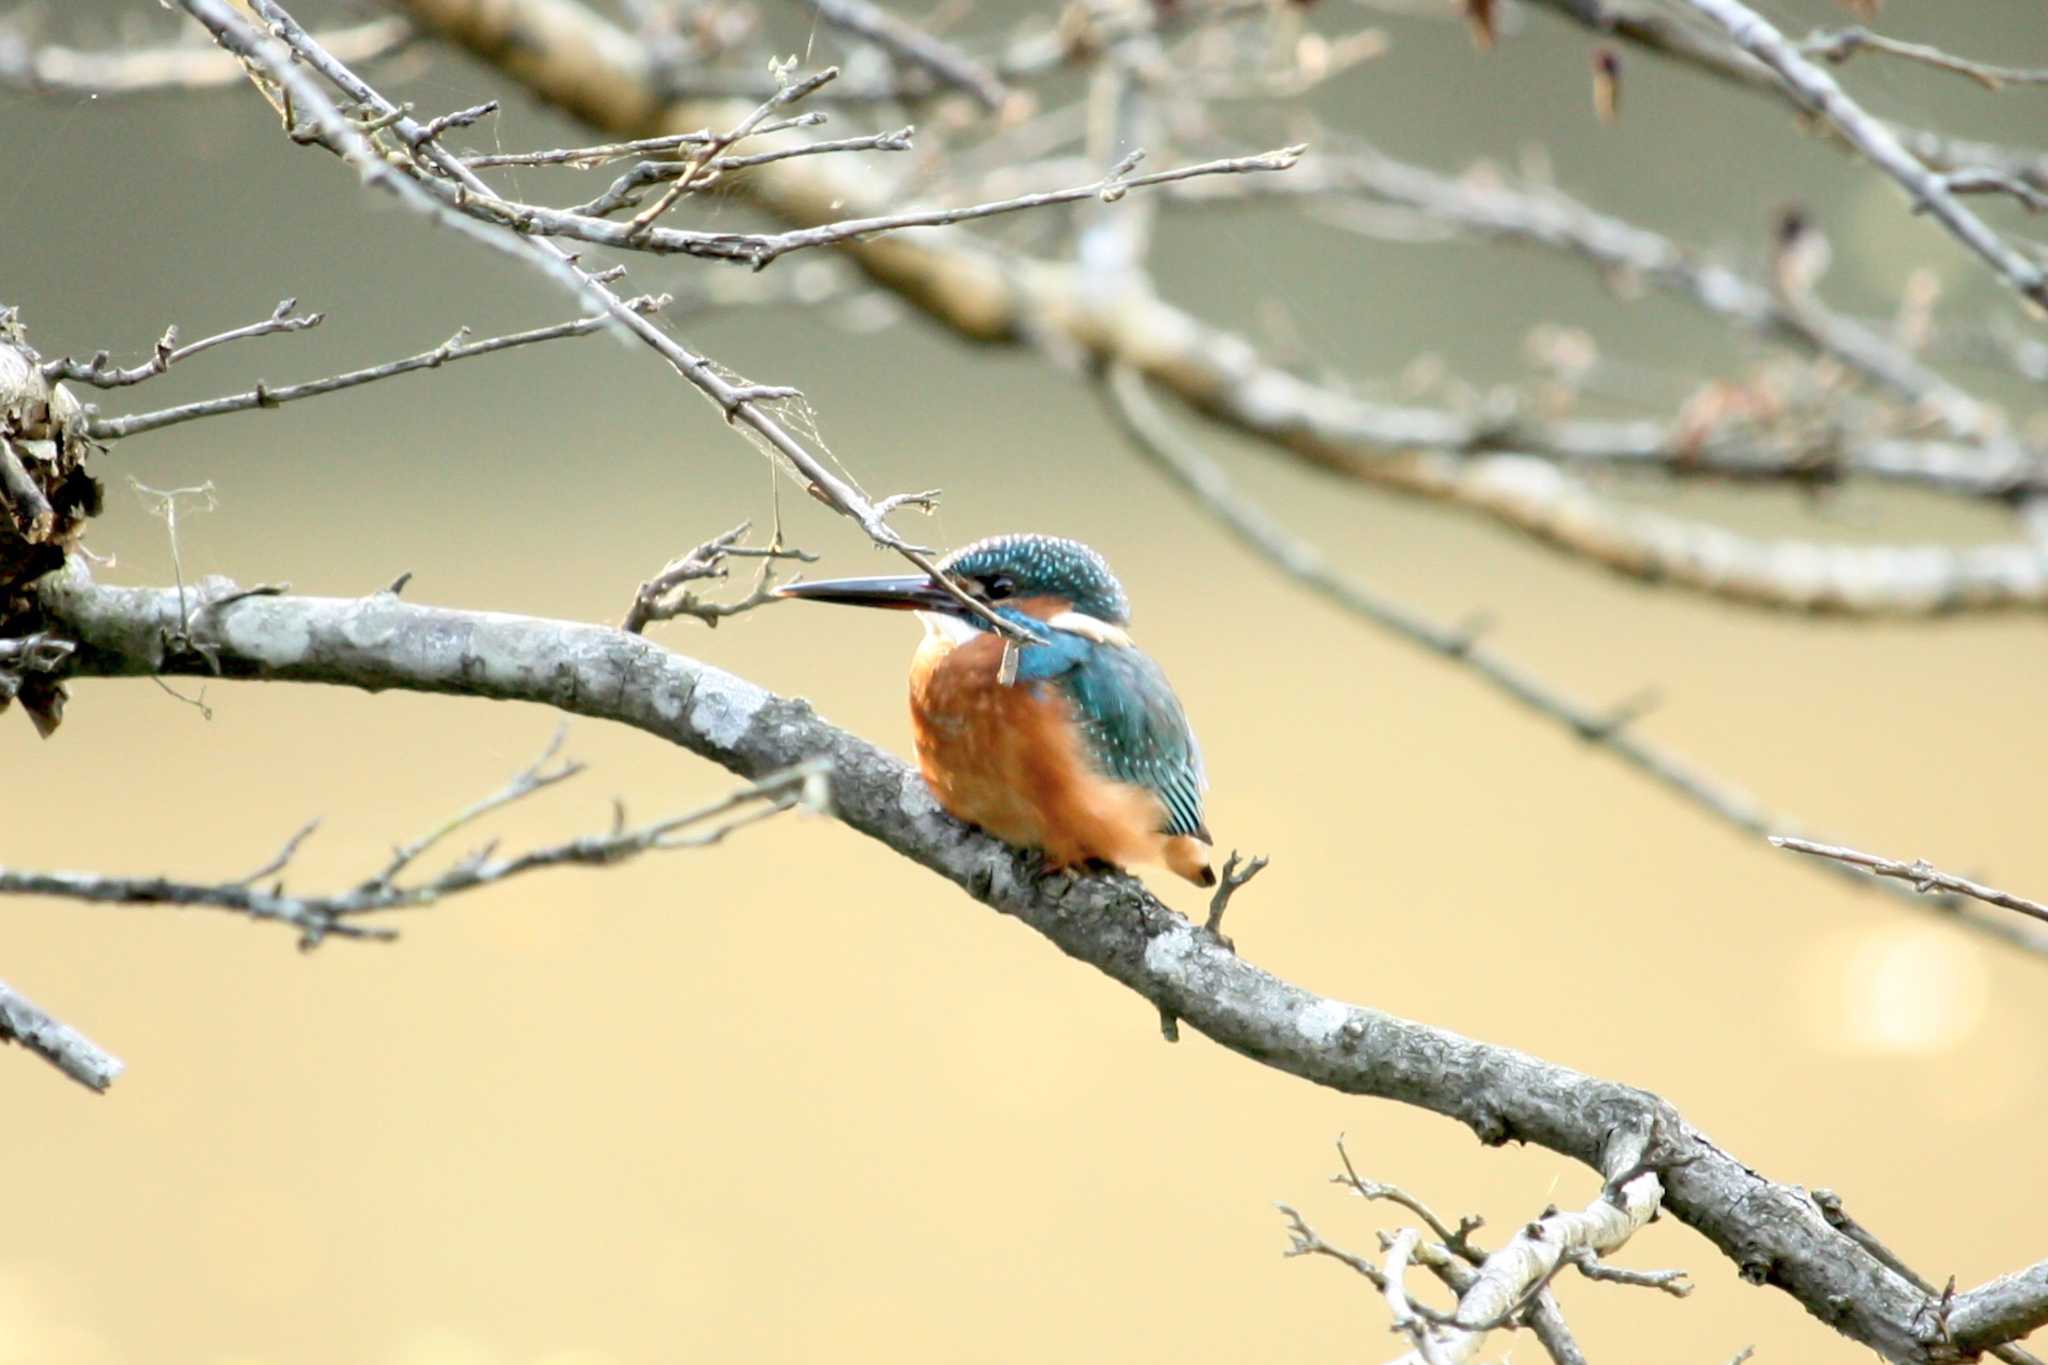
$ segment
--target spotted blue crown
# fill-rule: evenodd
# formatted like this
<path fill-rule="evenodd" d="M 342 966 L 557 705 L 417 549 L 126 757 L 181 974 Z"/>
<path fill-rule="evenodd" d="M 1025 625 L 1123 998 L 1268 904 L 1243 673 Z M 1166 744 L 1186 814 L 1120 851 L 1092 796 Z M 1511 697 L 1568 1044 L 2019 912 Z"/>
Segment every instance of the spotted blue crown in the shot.
<path fill-rule="evenodd" d="M 1125 592 L 1100 553 L 1074 540 L 1036 534 L 1009 534 L 984 539 L 958 549 L 941 561 L 940 567 L 951 574 L 988 584 L 1007 577 L 1007 597 L 1052 596 L 1067 599 L 1078 611 L 1119 627 L 1130 623 L 1130 605 Z"/>

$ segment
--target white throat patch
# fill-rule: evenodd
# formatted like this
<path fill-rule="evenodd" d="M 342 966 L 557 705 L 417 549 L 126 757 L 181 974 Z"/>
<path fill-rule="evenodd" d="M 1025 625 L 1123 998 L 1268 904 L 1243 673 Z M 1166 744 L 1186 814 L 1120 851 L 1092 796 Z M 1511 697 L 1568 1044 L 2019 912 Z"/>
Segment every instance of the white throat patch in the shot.
<path fill-rule="evenodd" d="M 1047 619 L 1044 624 L 1054 629 L 1074 634 L 1098 644 L 1126 648 L 1134 647 L 1130 636 L 1121 628 L 1085 613 L 1069 610 Z M 927 635 L 945 639 L 955 646 L 966 644 L 984 633 L 980 628 L 959 617 L 946 613 L 921 611 L 916 613 L 922 622 Z"/>
<path fill-rule="evenodd" d="M 972 640 L 982 632 L 977 628 L 961 618 L 945 613 L 918 611 L 917 615 L 923 623 L 927 636 L 937 636 L 948 640 L 956 647 Z"/>
<path fill-rule="evenodd" d="M 1046 624 L 1052 628 L 1074 634 L 1098 644 L 1127 648 L 1134 647 L 1129 635 L 1119 627 L 1082 612 L 1070 610 L 1047 619 Z"/>

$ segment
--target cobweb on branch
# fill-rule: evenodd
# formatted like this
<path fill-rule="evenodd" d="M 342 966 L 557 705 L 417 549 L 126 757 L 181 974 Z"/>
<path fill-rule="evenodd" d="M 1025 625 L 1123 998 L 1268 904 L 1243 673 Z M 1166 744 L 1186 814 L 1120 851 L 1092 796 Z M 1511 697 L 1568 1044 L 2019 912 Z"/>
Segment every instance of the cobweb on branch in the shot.
<path fill-rule="evenodd" d="M 838 457 L 823 435 L 820 416 L 806 396 L 792 388 L 786 395 L 751 399 L 751 405 L 767 413 L 807 447 L 840 478 L 866 498 L 869 492 Z M 729 424 L 776 470 L 803 488 L 810 482 L 799 469 L 763 435 L 742 421 Z M 757 387 L 756 382 L 719 361 L 706 357 L 706 366 L 722 380 L 737 388 Z"/>

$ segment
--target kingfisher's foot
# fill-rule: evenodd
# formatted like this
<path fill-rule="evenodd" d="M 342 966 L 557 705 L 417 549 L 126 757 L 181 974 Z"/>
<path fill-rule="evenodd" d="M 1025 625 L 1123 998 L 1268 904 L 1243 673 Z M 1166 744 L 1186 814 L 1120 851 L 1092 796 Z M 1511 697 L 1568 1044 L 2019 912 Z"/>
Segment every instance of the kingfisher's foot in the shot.
<path fill-rule="evenodd" d="M 1235 953 L 1234 943 L 1220 932 L 1223 916 L 1235 893 L 1268 865 L 1268 859 L 1262 854 L 1242 863 L 1237 852 L 1233 850 L 1227 859 L 1211 902 L 1208 918 L 1201 929 L 1210 935 L 1229 952 Z"/>
<path fill-rule="evenodd" d="M 1041 849 L 1037 854 L 1038 865 L 1034 875 L 1035 882 L 1058 895 L 1063 895 L 1080 877 L 1075 867 L 1053 861 Z"/>

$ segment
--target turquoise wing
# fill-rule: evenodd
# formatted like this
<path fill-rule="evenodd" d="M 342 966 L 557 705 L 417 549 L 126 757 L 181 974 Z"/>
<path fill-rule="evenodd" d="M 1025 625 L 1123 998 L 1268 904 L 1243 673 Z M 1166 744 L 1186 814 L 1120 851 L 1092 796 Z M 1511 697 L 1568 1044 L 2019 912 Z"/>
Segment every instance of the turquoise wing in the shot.
<path fill-rule="evenodd" d="M 1075 708 L 1076 717 L 1099 765 L 1112 778 L 1148 789 L 1159 797 L 1166 813 L 1162 832 L 1212 841 L 1204 823 L 1203 794 L 1207 784 L 1202 755 L 1183 708 L 1158 665 L 1135 648 L 1088 643 L 1055 678 Z"/>

